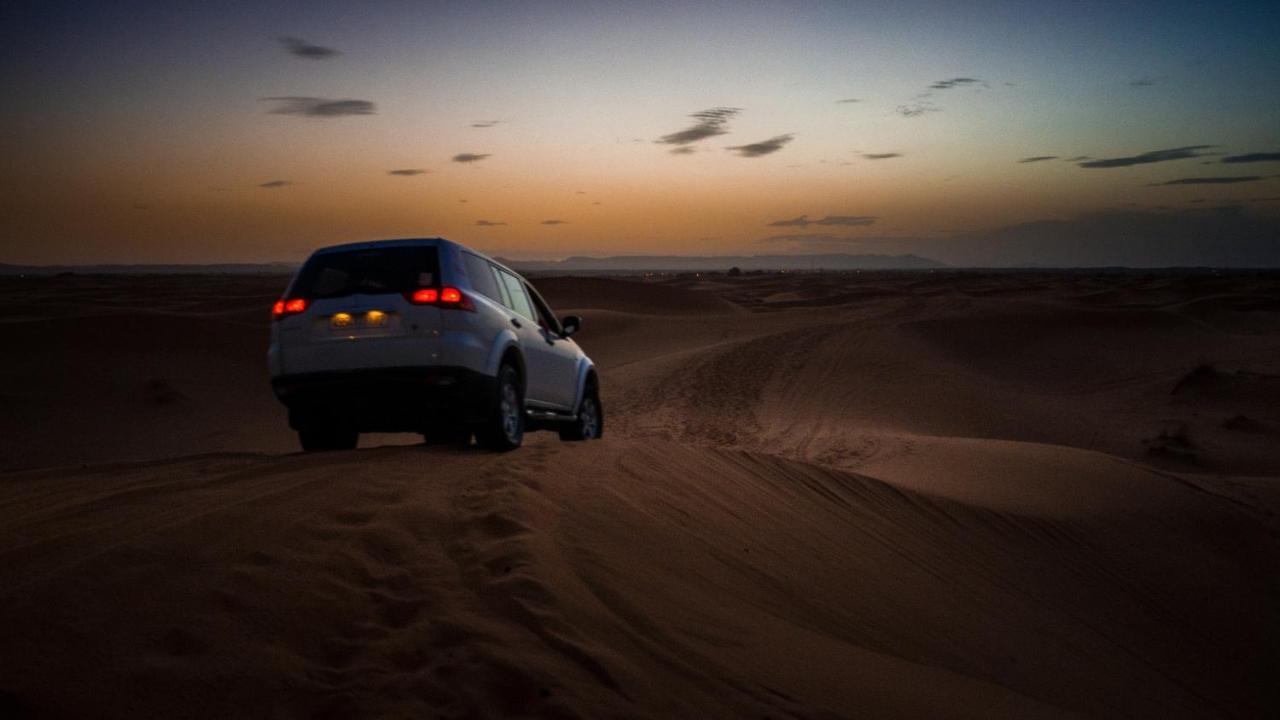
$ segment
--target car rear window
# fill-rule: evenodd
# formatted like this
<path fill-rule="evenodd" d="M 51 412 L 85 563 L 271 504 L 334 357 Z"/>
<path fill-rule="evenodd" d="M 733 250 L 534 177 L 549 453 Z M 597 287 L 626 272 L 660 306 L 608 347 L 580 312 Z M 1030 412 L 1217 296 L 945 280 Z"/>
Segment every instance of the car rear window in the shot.
<path fill-rule="evenodd" d="M 294 286 L 293 295 L 314 298 L 332 298 L 358 294 L 392 294 L 409 292 L 418 288 L 436 285 L 438 274 L 437 248 L 431 247 L 391 247 L 324 253 L 312 257 L 302 269 Z"/>

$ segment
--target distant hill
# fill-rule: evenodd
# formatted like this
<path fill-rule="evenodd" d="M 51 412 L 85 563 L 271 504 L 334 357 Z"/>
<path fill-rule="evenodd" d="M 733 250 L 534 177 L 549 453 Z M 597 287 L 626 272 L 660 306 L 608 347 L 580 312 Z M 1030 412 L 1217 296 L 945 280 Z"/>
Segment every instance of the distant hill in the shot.
<path fill-rule="evenodd" d="M 809 255 L 699 256 L 651 256 L 643 255 L 598 257 L 576 256 L 556 261 L 528 261 L 500 259 L 504 263 L 522 272 L 565 274 L 594 274 L 699 271 L 726 271 L 735 266 L 743 270 L 844 270 L 931 269 L 948 267 L 942 263 L 915 255 L 845 254 Z M 65 273 L 88 274 L 288 274 L 297 269 L 297 264 L 279 262 L 273 263 L 214 264 L 210 265 L 146 264 L 53 265 L 45 266 L 0 264 L 0 275 L 55 275 Z"/>
<path fill-rule="evenodd" d="M 813 254 L 809 255 L 694 256 L 656 256 L 642 255 L 597 257 L 575 256 L 557 261 L 537 261 L 501 260 L 521 272 L 572 274 L 590 274 L 697 271 L 726 271 L 735 266 L 744 271 L 759 270 L 887 270 L 896 269 L 911 270 L 945 268 L 944 264 L 931 259 L 914 255 L 844 254 Z"/>
<path fill-rule="evenodd" d="M 187 264 L 110 264 L 88 265 L 17 265 L 0 263 L 0 276 L 29 275 L 88 274 L 266 274 L 289 274 L 295 271 L 299 265 L 292 263 L 267 263 Z"/>

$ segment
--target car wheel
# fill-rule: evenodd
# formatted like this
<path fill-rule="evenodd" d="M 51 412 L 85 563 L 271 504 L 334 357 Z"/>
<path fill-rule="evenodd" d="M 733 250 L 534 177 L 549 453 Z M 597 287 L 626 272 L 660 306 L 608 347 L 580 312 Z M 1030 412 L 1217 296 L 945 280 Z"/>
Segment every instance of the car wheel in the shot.
<path fill-rule="evenodd" d="M 504 364 L 498 372 L 495 395 L 489 416 L 475 434 L 481 445 L 488 449 L 496 451 L 508 451 L 521 446 L 524 433 L 524 406 L 518 373 L 514 367 Z"/>
<path fill-rule="evenodd" d="M 353 429 L 329 427 L 325 428 L 315 428 L 298 431 L 299 440 L 304 452 L 318 452 L 355 449 L 358 443 L 358 432 Z"/>
<path fill-rule="evenodd" d="M 566 424 L 568 426 L 561 429 L 560 436 L 563 441 L 577 441 L 602 438 L 603 433 L 604 415 L 597 388 L 593 383 L 585 391 L 579 406 L 576 420 Z"/>

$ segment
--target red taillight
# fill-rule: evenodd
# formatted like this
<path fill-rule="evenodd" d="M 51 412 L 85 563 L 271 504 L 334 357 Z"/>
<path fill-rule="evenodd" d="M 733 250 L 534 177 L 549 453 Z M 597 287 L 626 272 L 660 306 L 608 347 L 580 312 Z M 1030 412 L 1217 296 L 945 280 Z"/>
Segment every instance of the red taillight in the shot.
<path fill-rule="evenodd" d="M 431 288 L 423 288 L 415 291 L 408 296 L 410 301 L 416 304 L 438 304 L 443 308 L 453 309 L 474 310 L 474 305 L 464 292 L 455 287 L 445 287 L 441 289 Z"/>
<path fill-rule="evenodd" d="M 459 289 L 452 287 L 446 287 L 441 290 L 440 298 L 441 304 L 445 307 L 470 311 L 474 311 L 475 307 L 471 299 Z"/>
<path fill-rule="evenodd" d="M 295 298 L 286 300 L 279 300 L 273 305 L 272 312 L 273 319 L 279 319 L 287 315 L 297 314 L 302 312 L 306 309 L 307 301 L 302 298 Z"/>
<path fill-rule="evenodd" d="M 416 304 L 432 304 L 437 302 L 439 298 L 439 291 L 434 288 L 423 288 L 413 292 L 410 297 L 410 301 Z"/>

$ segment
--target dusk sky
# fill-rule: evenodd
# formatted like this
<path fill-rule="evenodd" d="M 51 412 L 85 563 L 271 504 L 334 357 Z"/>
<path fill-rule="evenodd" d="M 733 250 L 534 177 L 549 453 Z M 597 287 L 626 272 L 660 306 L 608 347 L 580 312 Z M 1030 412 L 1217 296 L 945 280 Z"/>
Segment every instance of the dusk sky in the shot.
<path fill-rule="evenodd" d="M 3 5 L 3 228 L 0 263 L 296 261 L 318 245 L 379 237 L 444 236 L 508 258 L 554 258 L 569 255 L 948 251 L 980 237 L 1020 238 L 1049 226 L 1069 245 L 1071 232 L 1138 232 L 1149 248 L 1166 226 L 1212 236 L 1226 263 L 1258 264 L 1259 238 L 1275 247 L 1280 209 L 1280 6 L 1276 3 L 949 3 L 410 3 L 16 3 Z M 1158 248 L 1132 264 L 1167 264 Z M 1033 251 L 997 257 L 1036 262 Z"/>

